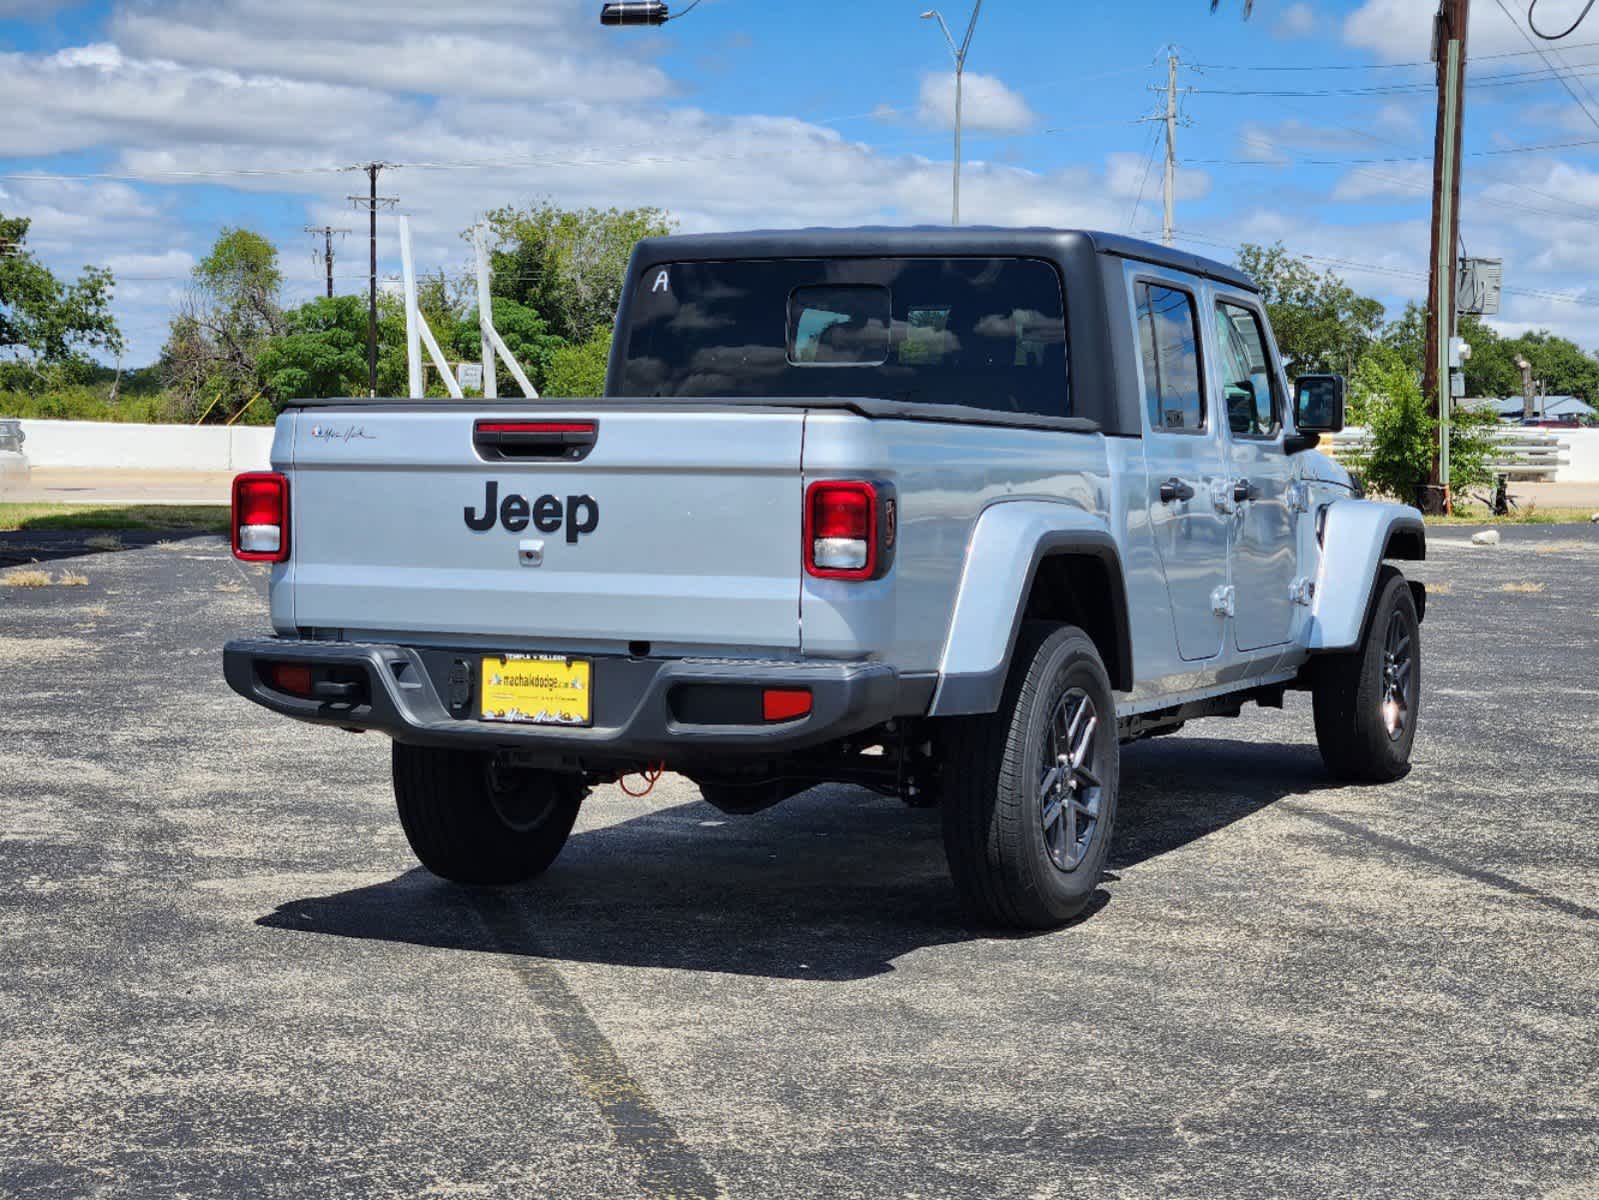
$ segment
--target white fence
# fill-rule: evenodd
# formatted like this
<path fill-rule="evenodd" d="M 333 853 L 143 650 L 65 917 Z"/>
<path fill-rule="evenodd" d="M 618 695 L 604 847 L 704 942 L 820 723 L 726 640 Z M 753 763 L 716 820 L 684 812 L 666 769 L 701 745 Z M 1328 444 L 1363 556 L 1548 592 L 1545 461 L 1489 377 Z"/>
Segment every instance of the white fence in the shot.
<path fill-rule="evenodd" d="M 1507 473 L 1512 480 L 1590 483 L 1599 483 L 1599 429 L 1553 430 L 1511 426 L 1495 430 L 1496 454 L 1491 468 Z M 1328 447 L 1334 455 L 1345 454 L 1367 440 L 1366 430 L 1356 427 L 1331 436 Z"/>
<path fill-rule="evenodd" d="M 35 420 L 24 419 L 21 424 L 25 439 L 22 449 L 34 469 L 67 468 L 170 471 L 231 472 L 268 469 L 273 433 L 272 427 L 149 425 L 102 422 Z"/>
<path fill-rule="evenodd" d="M 227 472 L 267 469 L 273 433 L 272 428 L 121 424 L 117 423 L 23 420 L 24 450 L 34 468 L 128 469 Z M 1508 427 L 1501 436 L 1520 442 L 1530 437 L 1549 472 L 1538 475 L 1559 482 L 1599 483 L 1599 429 L 1542 430 Z M 1350 429 L 1329 439 L 1334 454 L 1363 438 L 1365 430 Z"/>

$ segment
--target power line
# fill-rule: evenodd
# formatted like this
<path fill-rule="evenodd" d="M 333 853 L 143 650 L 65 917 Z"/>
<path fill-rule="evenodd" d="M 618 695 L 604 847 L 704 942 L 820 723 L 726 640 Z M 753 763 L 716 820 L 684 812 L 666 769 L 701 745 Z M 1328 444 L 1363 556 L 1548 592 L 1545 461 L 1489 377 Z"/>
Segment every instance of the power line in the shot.
<path fill-rule="evenodd" d="M 1151 132 L 1144 170 L 1135 200 L 1129 216 L 1127 228 L 1129 233 L 1135 225 L 1144 192 L 1152 166 L 1155 153 L 1159 143 L 1159 128 L 1154 128 Z"/>
<path fill-rule="evenodd" d="M 1392 63 L 1359 64 L 1289 65 L 1195 63 L 1190 65 L 1195 71 L 1216 70 L 1230 70 L 1252 72 L 1302 72 L 1368 70 L 1395 70 L 1421 68 L 1429 68 L 1435 65 L 1428 59 Z M 1496 54 L 1472 55 L 1475 62 L 1531 56 L 1537 52 L 1533 50 L 1501 52 Z M 1599 41 L 1575 44 L 1565 48 L 1571 50 L 1599 47 Z"/>
<path fill-rule="evenodd" d="M 1344 258 L 1295 253 L 1295 256 L 1306 261 L 1366 273 L 1418 280 L 1427 280 L 1427 272 L 1361 262 Z M 1599 298 L 1589 298 L 1582 295 L 1538 289 L 1505 287 L 1501 290 L 1506 294 L 1542 299 L 1590 307 L 1599 307 Z M 1236 250 L 1234 243 L 1181 230 L 1176 232 L 1177 240 L 1207 246 Z M 1140 230 L 1141 236 L 1152 236 L 1156 230 Z"/>
<path fill-rule="evenodd" d="M 1241 88 L 1237 89 L 1199 87 L 1194 89 L 1197 94 L 1251 97 L 1303 97 L 1307 98 L 1420 95 L 1434 93 L 1435 85 L 1423 82 L 1306 89 Z M 1468 88 L 1481 89 L 1534 85 L 1551 82 L 1560 82 L 1565 86 L 1565 77 L 1558 66 L 1550 62 L 1547 68 L 1476 78 L 1466 84 Z M 1588 77 L 1599 74 L 1599 64 L 1589 63 L 1567 73 L 1574 77 Z M 1503 8 L 1502 0 L 1495 1 Z"/>
<path fill-rule="evenodd" d="M 1556 72 L 1556 77 L 1590 122 L 1599 128 L 1599 120 L 1564 75 L 1560 74 L 1544 50 L 1536 45 L 1528 34 L 1501 0 L 1495 0 L 1496 4 L 1507 19 L 1528 44 L 1551 69 Z M 1532 10 L 1529 6 L 1529 22 Z M 1590 0 L 1589 9 L 1594 1 Z M 1572 71 L 1573 77 L 1578 73 Z M 1578 25 L 1583 18 L 1579 17 Z"/>
<path fill-rule="evenodd" d="M 1532 32 L 1542 39 L 1550 41 L 1558 41 L 1567 36 L 1578 28 L 1594 8 L 1596 0 L 1588 0 L 1582 11 L 1567 29 L 1557 34 L 1547 34 L 1538 29 L 1534 21 L 1534 14 L 1538 0 L 1529 0 L 1527 23 Z"/>

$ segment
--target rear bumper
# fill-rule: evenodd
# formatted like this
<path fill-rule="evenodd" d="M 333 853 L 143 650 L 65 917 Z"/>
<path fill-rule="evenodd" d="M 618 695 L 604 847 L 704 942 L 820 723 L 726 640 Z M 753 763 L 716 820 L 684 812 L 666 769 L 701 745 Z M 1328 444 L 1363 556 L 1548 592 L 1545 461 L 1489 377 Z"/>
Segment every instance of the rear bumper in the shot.
<path fill-rule="evenodd" d="M 421 745 L 511 749 L 588 762 L 663 760 L 679 763 L 732 751 L 758 758 L 820 744 L 901 716 L 924 714 L 934 692 L 934 676 L 904 676 L 882 663 L 776 662 L 746 660 L 593 658 L 593 724 L 588 727 L 518 725 L 478 720 L 473 696 L 479 652 L 424 649 L 391 644 L 322 642 L 272 638 L 231 641 L 224 649 L 224 674 L 233 691 L 271 710 L 303 721 L 386 733 L 399 741 Z M 704 723 L 685 719 L 684 689 L 706 686 L 810 688 L 814 703 L 809 716 L 778 723 Z M 351 701 L 306 700 L 272 688 L 263 680 L 262 665 L 275 662 L 305 663 L 366 679 L 361 694 Z"/>

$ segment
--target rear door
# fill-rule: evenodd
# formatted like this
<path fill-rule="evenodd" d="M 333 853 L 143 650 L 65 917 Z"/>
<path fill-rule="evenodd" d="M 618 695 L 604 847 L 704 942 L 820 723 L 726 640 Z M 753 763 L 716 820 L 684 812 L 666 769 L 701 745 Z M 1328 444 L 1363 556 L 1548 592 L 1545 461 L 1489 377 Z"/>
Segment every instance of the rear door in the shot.
<path fill-rule="evenodd" d="M 305 410 L 297 414 L 291 494 L 294 613 L 298 627 L 341 630 L 347 636 L 486 641 L 496 646 L 650 642 L 659 647 L 797 650 L 799 642 L 802 411 L 667 407 L 562 407 L 558 401 L 537 407 L 404 406 Z"/>
<path fill-rule="evenodd" d="M 1140 379 L 1145 413 L 1144 449 L 1151 528 L 1163 570 L 1181 659 L 1201 662 L 1221 654 L 1226 621 L 1218 607 L 1227 583 L 1229 520 L 1221 494 L 1226 472 L 1219 424 L 1207 396 L 1199 289 L 1186 277 L 1131 263 L 1128 268 L 1139 346 Z"/>
<path fill-rule="evenodd" d="M 1226 413 L 1228 475 L 1235 511 L 1232 523 L 1231 570 L 1236 593 L 1235 639 L 1239 650 L 1247 651 L 1279 645 L 1290 640 L 1293 616 L 1292 586 L 1298 563 L 1293 513 L 1287 501 L 1293 466 L 1283 447 L 1284 388 L 1262 310 L 1254 297 L 1216 290 L 1211 316 L 1215 333 L 1212 381 Z"/>

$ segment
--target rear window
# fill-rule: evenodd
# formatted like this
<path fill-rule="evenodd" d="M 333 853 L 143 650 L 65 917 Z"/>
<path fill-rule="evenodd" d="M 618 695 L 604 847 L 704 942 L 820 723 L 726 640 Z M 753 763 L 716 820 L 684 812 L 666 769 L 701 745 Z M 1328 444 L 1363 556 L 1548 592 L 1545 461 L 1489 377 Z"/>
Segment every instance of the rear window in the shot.
<path fill-rule="evenodd" d="M 1060 416 L 1071 415 L 1063 301 L 1058 273 L 1052 265 L 1033 259 L 942 259 L 786 260 L 681 263 L 650 266 L 633 285 L 627 349 L 617 393 L 628 397 L 852 397 L 967 406 L 1000 412 Z"/>

